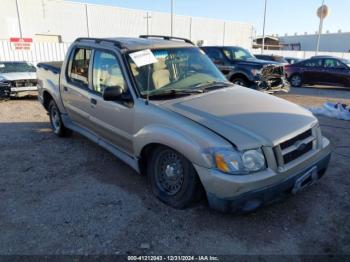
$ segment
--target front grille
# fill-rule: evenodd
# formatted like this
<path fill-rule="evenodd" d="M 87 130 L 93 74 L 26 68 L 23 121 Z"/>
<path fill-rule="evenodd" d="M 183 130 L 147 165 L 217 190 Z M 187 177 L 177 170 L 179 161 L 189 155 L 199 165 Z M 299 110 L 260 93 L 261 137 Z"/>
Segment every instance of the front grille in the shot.
<path fill-rule="evenodd" d="M 14 87 L 25 87 L 36 86 L 37 84 L 37 80 L 35 79 L 29 79 L 25 80 L 19 80 L 11 81 L 11 86 Z"/>
<path fill-rule="evenodd" d="M 311 150 L 312 150 L 313 146 L 312 145 L 313 143 L 311 142 L 307 144 L 306 145 L 306 146 L 299 150 L 296 150 L 286 154 L 286 155 L 283 156 L 284 164 L 287 164 L 291 162 L 296 159 L 305 154 Z"/>
<path fill-rule="evenodd" d="M 284 67 L 282 66 L 268 65 L 263 68 L 262 73 L 263 78 L 268 79 L 279 77 L 283 77 L 284 75 Z"/>
<path fill-rule="evenodd" d="M 286 142 L 281 143 L 280 146 L 282 150 L 293 145 L 298 141 L 303 140 L 311 136 L 312 136 L 312 131 L 311 129 L 291 139 L 286 141 Z"/>
<path fill-rule="evenodd" d="M 312 129 L 310 129 L 292 138 L 281 143 L 273 149 L 279 166 L 283 166 L 290 163 L 304 155 L 313 150 L 316 145 L 317 138 Z"/>

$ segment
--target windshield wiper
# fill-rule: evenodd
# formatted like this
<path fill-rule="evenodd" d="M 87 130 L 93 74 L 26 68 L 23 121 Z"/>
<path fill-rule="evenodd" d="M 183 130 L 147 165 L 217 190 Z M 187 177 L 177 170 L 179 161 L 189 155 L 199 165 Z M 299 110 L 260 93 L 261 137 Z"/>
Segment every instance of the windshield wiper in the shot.
<path fill-rule="evenodd" d="M 205 91 L 217 89 L 225 87 L 232 86 L 232 84 L 228 82 L 220 81 L 210 81 L 202 83 L 201 83 L 194 86 L 193 89 L 194 90 L 202 90 L 203 92 Z"/>
<path fill-rule="evenodd" d="M 189 95 L 194 94 L 199 94 L 204 92 L 204 91 L 199 89 L 195 90 L 191 90 L 185 89 L 187 90 L 175 89 L 170 89 L 162 92 L 153 92 L 149 94 L 150 99 L 151 98 L 153 98 L 160 97 L 158 98 L 167 97 L 185 96 Z"/>

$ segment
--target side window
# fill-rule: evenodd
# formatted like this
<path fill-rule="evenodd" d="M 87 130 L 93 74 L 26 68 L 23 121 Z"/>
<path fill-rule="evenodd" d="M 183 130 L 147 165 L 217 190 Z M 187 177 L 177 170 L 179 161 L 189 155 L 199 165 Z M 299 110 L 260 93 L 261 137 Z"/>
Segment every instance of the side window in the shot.
<path fill-rule="evenodd" d="M 309 60 L 304 62 L 304 66 L 309 67 L 322 67 L 322 59 L 311 59 L 313 60 Z"/>
<path fill-rule="evenodd" d="M 220 60 L 220 62 L 223 58 L 223 56 L 220 50 L 216 48 L 208 48 L 210 49 L 206 49 L 206 52 L 210 59 L 215 60 Z"/>
<path fill-rule="evenodd" d="M 97 50 L 94 52 L 93 69 L 93 83 L 92 87 L 94 91 L 101 94 L 106 87 L 110 87 L 121 86 L 125 93 L 126 89 L 125 80 L 122 74 L 120 66 L 118 61 L 116 57 L 112 54 L 104 51 Z"/>
<path fill-rule="evenodd" d="M 344 67 L 343 64 L 338 61 L 339 60 L 333 59 L 325 59 L 324 62 L 324 67 L 327 68 L 342 68 Z"/>
<path fill-rule="evenodd" d="M 68 75 L 70 82 L 74 82 L 87 87 L 88 85 L 89 64 L 91 56 L 91 49 L 78 48 L 74 50 L 74 53 L 72 59 L 70 62 L 69 70 Z"/>

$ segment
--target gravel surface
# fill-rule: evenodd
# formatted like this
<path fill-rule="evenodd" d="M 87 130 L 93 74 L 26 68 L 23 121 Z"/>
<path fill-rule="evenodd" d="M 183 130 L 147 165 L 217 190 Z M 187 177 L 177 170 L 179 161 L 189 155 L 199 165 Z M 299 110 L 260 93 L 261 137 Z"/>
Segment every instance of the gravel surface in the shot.
<path fill-rule="evenodd" d="M 57 137 L 51 132 L 46 112 L 35 99 L 18 99 L 0 103 L 0 254 L 185 254 L 350 254 L 350 151 L 349 147 L 350 135 L 350 122 L 320 117 L 320 121 L 324 135 L 331 140 L 334 151 L 328 172 L 320 182 L 295 196 L 247 215 L 221 214 L 209 209 L 205 200 L 186 210 L 175 210 L 161 203 L 151 195 L 146 178 L 137 174 L 133 170 L 106 151 L 78 134 L 62 139 Z M 320 105 L 326 101 L 341 101 L 350 104 L 350 92 L 318 89 L 293 89 L 290 94 L 282 94 L 281 97 L 304 105 Z"/>

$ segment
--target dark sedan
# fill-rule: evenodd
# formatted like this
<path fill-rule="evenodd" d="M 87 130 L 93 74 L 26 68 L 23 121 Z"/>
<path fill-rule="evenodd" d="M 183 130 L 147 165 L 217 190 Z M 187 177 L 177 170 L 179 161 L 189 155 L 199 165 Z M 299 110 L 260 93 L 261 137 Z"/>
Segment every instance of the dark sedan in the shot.
<path fill-rule="evenodd" d="M 318 56 L 293 64 L 285 66 L 286 76 L 292 86 L 299 87 L 306 84 L 313 85 L 320 85 L 341 86 L 350 87 L 350 60 L 343 59 L 329 56 Z"/>

